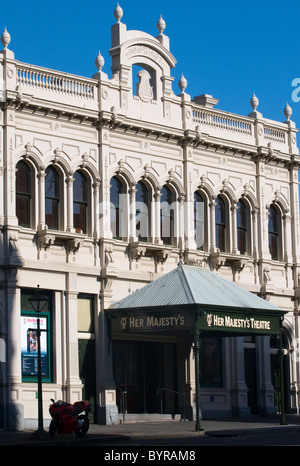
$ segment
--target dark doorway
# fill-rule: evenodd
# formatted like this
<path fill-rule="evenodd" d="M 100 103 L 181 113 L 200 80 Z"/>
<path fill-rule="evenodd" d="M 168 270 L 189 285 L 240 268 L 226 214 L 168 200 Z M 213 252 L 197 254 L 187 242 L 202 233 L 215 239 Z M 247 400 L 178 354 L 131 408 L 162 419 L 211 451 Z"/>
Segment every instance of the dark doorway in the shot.
<path fill-rule="evenodd" d="M 80 378 L 83 384 L 82 395 L 83 400 L 89 400 L 93 405 L 93 410 L 89 414 L 89 418 L 90 422 L 96 422 L 95 414 L 96 410 L 95 408 L 96 406 L 95 400 L 96 390 L 95 367 L 95 340 L 89 339 L 81 339 L 78 340 L 79 358 L 79 372 Z"/>
<path fill-rule="evenodd" d="M 250 409 L 250 413 L 253 415 L 258 413 L 257 400 L 257 385 L 256 362 L 256 352 L 255 348 L 245 348 L 244 352 L 245 368 L 245 380 L 248 390 L 248 405 Z"/>
<path fill-rule="evenodd" d="M 174 387 L 174 370 L 171 371 L 172 375 L 172 380 L 166 381 L 166 374 L 170 372 L 170 368 L 175 368 L 175 351 L 166 351 L 166 347 L 173 344 L 159 342 L 125 341 L 119 341 L 115 340 L 113 343 L 113 359 L 114 377 L 117 388 L 117 401 L 119 412 L 123 412 L 123 404 L 126 403 L 125 410 L 128 413 L 160 413 L 165 412 L 167 406 L 173 413 L 176 402 L 175 395 L 176 387 Z M 168 368 L 166 368 L 165 354 L 171 355 L 168 360 Z M 126 390 L 126 397 L 122 394 Z M 166 383 L 168 390 L 160 390 L 166 388 Z"/>

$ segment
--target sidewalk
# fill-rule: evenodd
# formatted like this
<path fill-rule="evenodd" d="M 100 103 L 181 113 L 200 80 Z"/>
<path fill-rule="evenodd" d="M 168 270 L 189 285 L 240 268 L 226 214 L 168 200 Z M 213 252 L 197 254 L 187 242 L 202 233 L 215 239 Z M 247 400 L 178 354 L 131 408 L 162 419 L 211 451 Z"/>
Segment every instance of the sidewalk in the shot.
<path fill-rule="evenodd" d="M 249 430 L 254 429 L 292 428 L 300 429 L 300 416 L 294 415 L 286 415 L 285 418 L 287 425 L 283 427 L 280 423 L 280 416 L 265 417 L 253 416 L 247 418 L 233 419 L 201 420 L 201 432 L 195 432 L 195 421 L 149 422 L 143 422 L 113 425 L 101 425 L 91 424 L 88 432 L 84 438 L 76 438 L 76 443 L 82 442 L 82 444 L 99 443 L 105 444 L 106 442 L 110 442 L 138 438 L 167 438 L 196 437 L 200 435 L 213 436 L 217 436 L 236 435 Z M 0 431 L 0 446 L 42 446 L 57 445 L 66 446 L 74 442 L 72 435 L 56 435 L 53 440 L 47 432 L 43 435 L 39 436 L 33 431 Z"/>

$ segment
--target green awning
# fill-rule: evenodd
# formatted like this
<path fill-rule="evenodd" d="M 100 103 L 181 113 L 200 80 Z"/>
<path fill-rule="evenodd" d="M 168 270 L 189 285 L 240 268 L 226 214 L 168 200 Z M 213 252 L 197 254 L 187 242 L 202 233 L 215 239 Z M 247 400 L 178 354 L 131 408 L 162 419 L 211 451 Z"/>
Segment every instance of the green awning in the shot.
<path fill-rule="evenodd" d="M 225 279 L 215 272 L 199 267 L 180 265 L 180 266 L 114 304 L 112 308 L 105 311 L 111 318 L 111 328 L 112 334 L 139 333 L 159 331 L 168 331 L 194 329 L 195 324 L 200 331 L 214 332 L 237 335 L 254 334 L 279 334 L 283 317 L 286 312 L 252 293 Z"/>

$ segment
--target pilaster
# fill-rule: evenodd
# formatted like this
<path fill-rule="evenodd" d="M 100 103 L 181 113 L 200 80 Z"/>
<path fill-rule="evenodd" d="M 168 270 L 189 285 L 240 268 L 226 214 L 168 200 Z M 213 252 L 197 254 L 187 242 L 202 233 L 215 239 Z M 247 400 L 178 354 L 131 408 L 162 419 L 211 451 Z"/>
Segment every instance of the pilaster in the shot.
<path fill-rule="evenodd" d="M 66 385 L 67 401 L 72 403 L 81 399 L 82 384 L 79 375 L 78 343 L 78 326 L 77 303 L 77 274 L 73 273 L 69 273 L 67 277 L 67 288 L 65 292 L 66 306 L 66 341 L 67 363 L 67 372 Z"/>

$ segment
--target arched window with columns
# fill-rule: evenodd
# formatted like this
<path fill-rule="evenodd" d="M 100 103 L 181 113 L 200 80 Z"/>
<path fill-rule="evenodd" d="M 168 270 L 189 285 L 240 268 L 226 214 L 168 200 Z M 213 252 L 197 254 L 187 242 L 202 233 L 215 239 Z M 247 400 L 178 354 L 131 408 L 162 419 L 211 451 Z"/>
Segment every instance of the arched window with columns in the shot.
<path fill-rule="evenodd" d="M 280 229 L 281 223 L 281 215 L 279 210 L 277 206 L 271 205 L 268 212 L 268 230 L 269 250 L 272 260 L 281 260 L 281 233 Z"/>
<path fill-rule="evenodd" d="M 60 205 L 60 196 L 59 175 L 57 171 L 54 167 L 49 167 L 46 169 L 45 188 L 45 222 L 49 229 L 58 230 L 60 226 L 60 211 L 59 213 Z"/>
<path fill-rule="evenodd" d="M 174 241 L 175 231 L 175 227 L 174 222 L 175 214 L 174 210 L 175 204 L 174 205 L 175 197 L 173 191 L 167 186 L 163 186 L 161 190 L 160 209 L 160 219 L 161 239 L 164 245 L 173 245 Z"/>
<path fill-rule="evenodd" d="M 216 242 L 216 246 L 220 251 L 221 252 L 225 252 L 226 250 L 226 207 L 224 199 L 220 196 L 217 196 L 215 204 L 215 228 Z"/>
<path fill-rule="evenodd" d="M 73 222 L 76 233 L 77 232 L 87 233 L 87 228 L 88 206 L 88 184 L 86 176 L 80 171 L 76 171 L 74 174 L 73 189 Z"/>
<path fill-rule="evenodd" d="M 241 255 L 242 254 L 250 253 L 249 246 L 250 248 L 249 229 L 249 208 L 245 201 L 241 199 L 237 204 L 237 208 L 236 212 L 237 218 L 237 248 Z"/>
<path fill-rule="evenodd" d="M 27 227 L 31 227 L 32 201 L 32 186 L 31 182 L 32 178 L 31 170 L 27 163 L 21 160 L 16 167 L 16 214 L 20 226 Z"/>
<path fill-rule="evenodd" d="M 126 214 L 126 200 L 125 187 L 123 182 L 116 176 L 111 178 L 110 195 L 110 218 L 111 228 L 112 234 L 114 239 L 120 239 L 124 238 L 127 234 L 128 226 L 128 220 Z"/>
<path fill-rule="evenodd" d="M 139 241 L 143 241 L 146 242 L 150 240 L 151 216 L 150 195 L 149 190 L 145 183 L 140 181 L 136 185 L 136 219 L 135 223 L 136 229 L 136 235 Z"/>
<path fill-rule="evenodd" d="M 207 246 L 206 242 L 207 228 L 207 222 L 206 220 L 207 216 L 206 207 L 206 203 L 203 195 L 199 192 L 195 192 L 194 195 L 194 238 L 198 250 L 204 250 Z"/>

